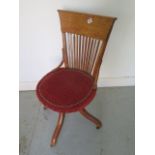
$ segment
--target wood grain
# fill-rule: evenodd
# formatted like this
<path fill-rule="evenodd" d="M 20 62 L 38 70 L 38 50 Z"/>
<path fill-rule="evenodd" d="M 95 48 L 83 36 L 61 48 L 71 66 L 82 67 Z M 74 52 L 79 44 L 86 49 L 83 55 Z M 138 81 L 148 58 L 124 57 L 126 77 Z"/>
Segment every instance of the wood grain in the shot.
<path fill-rule="evenodd" d="M 97 82 L 99 71 L 102 61 L 102 60 L 108 40 L 114 23 L 116 19 L 115 17 L 102 16 L 83 13 L 67 11 L 63 10 L 58 10 L 59 15 L 60 19 L 61 28 L 63 39 L 63 59 L 65 66 L 66 67 L 79 69 L 89 73 L 90 74 L 94 77 L 95 81 L 96 82 Z"/>

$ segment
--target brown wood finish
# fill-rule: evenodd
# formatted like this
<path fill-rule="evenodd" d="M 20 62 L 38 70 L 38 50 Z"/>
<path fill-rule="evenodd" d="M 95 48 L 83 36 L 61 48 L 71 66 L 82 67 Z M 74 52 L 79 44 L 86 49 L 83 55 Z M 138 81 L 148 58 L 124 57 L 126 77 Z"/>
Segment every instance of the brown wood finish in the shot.
<path fill-rule="evenodd" d="M 95 124 L 97 129 L 101 128 L 102 124 L 100 120 L 99 120 L 88 112 L 86 109 L 84 109 L 79 112 L 86 118 Z"/>
<path fill-rule="evenodd" d="M 70 11 L 58 10 L 60 19 L 62 35 L 63 37 L 63 59 L 66 67 L 72 68 L 76 68 L 87 72 L 91 74 L 94 78 L 96 83 L 97 81 L 100 67 L 102 62 L 102 58 L 104 54 L 105 49 L 114 23 L 116 19 L 115 17 L 111 17 L 95 15 L 83 13 L 72 12 Z"/>
<path fill-rule="evenodd" d="M 61 29 L 63 33 L 68 32 L 75 34 L 77 34 L 91 37 L 99 39 L 101 39 L 105 40 L 107 37 L 108 33 L 110 29 L 113 24 L 113 23 L 116 18 L 104 16 L 95 15 L 83 13 L 74 12 L 62 10 L 58 10 L 60 18 L 61 25 Z M 89 19 L 91 20 L 92 18 L 92 23 L 88 23 Z"/>
<path fill-rule="evenodd" d="M 94 77 L 94 89 L 98 88 L 97 87 L 97 81 L 102 60 L 108 40 L 114 23 L 116 19 L 115 17 L 111 17 L 95 15 L 83 13 L 72 12 L 70 11 L 58 10 L 60 19 L 62 35 L 63 46 L 62 51 L 63 55 L 63 59 L 61 63 L 56 69 L 62 66 L 63 62 L 64 63 L 64 67 L 70 68 L 74 68 L 82 70 L 89 73 L 90 74 Z M 51 140 L 51 146 L 55 145 L 64 121 L 65 113 L 59 113 L 59 116 L 56 128 L 55 129 L 53 136 Z M 86 109 L 83 109 L 79 111 L 81 114 L 96 125 L 96 128 L 100 128 L 102 125 L 101 121 L 100 121 L 96 118 L 86 111 Z"/>
<path fill-rule="evenodd" d="M 59 135 L 64 121 L 65 113 L 59 113 L 59 116 L 56 128 L 55 129 L 54 133 L 51 140 L 51 146 L 54 146 L 56 143 Z"/>

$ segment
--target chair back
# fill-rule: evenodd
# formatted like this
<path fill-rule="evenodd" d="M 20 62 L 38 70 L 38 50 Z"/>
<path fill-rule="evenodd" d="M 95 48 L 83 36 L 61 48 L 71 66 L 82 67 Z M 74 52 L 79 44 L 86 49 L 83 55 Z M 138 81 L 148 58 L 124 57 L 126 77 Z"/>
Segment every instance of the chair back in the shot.
<path fill-rule="evenodd" d="M 61 28 L 63 40 L 63 59 L 65 66 L 66 67 L 79 69 L 87 72 L 90 74 L 97 80 L 101 63 L 102 63 L 102 59 L 108 40 L 110 34 L 115 20 L 117 19 L 113 17 L 102 16 L 83 13 L 74 12 L 62 10 L 58 10 L 60 19 Z"/>

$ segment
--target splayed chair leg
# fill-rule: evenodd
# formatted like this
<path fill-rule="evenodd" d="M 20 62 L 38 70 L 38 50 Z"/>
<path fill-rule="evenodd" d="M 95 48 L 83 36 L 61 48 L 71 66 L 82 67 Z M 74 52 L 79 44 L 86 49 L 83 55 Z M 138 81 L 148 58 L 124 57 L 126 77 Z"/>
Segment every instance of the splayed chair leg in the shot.
<path fill-rule="evenodd" d="M 95 124 L 97 129 L 101 128 L 102 124 L 101 121 L 96 118 L 89 113 L 86 109 L 82 109 L 80 112 L 82 115 Z"/>
<path fill-rule="evenodd" d="M 51 141 L 51 146 L 54 146 L 56 143 L 61 130 L 63 123 L 65 115 L 65 113 L 59 113 L 59 117 L 58 120 L 57 125 L 53 134 Z"/>

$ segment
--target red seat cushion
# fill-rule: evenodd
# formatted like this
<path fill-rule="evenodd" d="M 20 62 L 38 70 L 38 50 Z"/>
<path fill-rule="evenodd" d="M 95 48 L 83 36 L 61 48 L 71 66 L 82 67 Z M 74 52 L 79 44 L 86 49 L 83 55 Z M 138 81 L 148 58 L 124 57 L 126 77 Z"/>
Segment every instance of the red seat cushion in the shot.
<path fill-rule="evenodd" d="M 37 86 L 36 92 L 39 99 L 45 106 L 58 112 L 72 112 L 77 111 L 85 107 L 94 97 L 97 91 L 93 89 L 94 80 L 92 76 L 86 72 L 75 69 L 64 68 L 60 68 L 58 69 L 53 71 L 49 73 L 41 79 Z"/>

